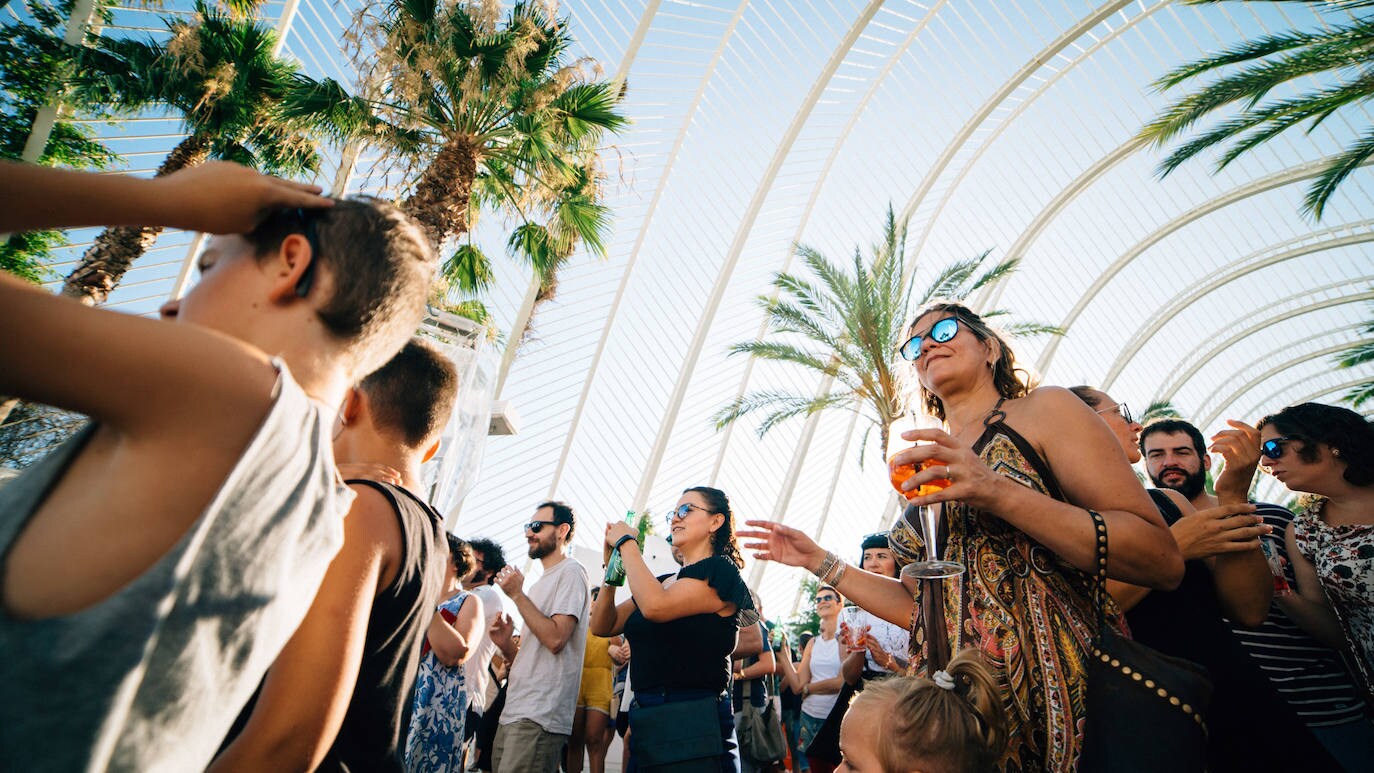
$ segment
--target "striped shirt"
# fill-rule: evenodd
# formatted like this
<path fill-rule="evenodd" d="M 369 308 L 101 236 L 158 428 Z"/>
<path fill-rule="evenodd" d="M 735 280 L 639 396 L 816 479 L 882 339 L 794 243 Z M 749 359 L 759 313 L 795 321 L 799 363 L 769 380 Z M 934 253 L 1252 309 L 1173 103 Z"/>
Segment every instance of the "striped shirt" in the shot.
<path fill-rule="evenodd" d="M 1337 652 L 1318 642 L 1293 623 L 1275 602 L 1271 602 L 1268 617 L 1259 628 L 1252 629 L 1233 625 L 1234 632 L 1280 694 L 1309 727 L 1333 726 L 1364 719 L 1364 702 Z M 1292 566 L 1288 559 L 1284 534 L 1295 515 L 1283 506 L 1267 503 L 1257 503 L 1257 515 L 1273 528 L 1273 533 L 1264 537 L 1273 559 L 1280 563 L 1289 586 L 1297 587 Z"/>

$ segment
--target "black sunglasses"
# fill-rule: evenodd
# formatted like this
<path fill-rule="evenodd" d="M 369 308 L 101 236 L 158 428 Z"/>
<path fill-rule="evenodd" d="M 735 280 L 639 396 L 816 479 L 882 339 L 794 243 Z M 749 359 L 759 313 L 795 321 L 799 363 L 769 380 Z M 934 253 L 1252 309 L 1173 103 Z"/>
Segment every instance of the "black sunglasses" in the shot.
<path fill-rule="evenodd" d="M 674 521 L 686 518 L 690 511 L 694 509 L 710 514 L 714 514 L 716 512 L 690 503 L 683 503 L 675 508 L 665 515 L 665 519 L 670 528 Z"/>
<path fill-rule="evenodd" d="M 524 524 L 524 529 L 534 534 L 539 534 L 545 525 L 557 526 L 557 521 L 532 521 Z"/>
<path fill-rule="evenodd" d="M 959 332 L 959 321 L 957 317 L 948 317 L 935 322 L 926 333 L 914 335 L 905 342 L 899 349 L 899 353 L 902 358 L 909 361 L 916 361 L 921 355 L 921 349 L 924 338 L 928 336 L 937 343 L 945 343 L 952 339 Z"/>
<path fill-rule="evenodd" d="M 1263 441 L 1260 446 L 1260 453 L 1267 458 L 1273 460 L 1279 459 L 1285 453 L 1285 443 L 1299 439 L 1291 436 L 1281 436 L 1269 440 Z"/>
<path fill-rule="evenodd" d="M 304 298 L 308 296 L 312 286 L 316 268 L 321 254 L 315 222 L 313 214 L 316 210 L 308 210 L 301 208 L 297 208 L 294 213 L 301 226 L 304 235 L 311 250 L 310 260 L 301 275 L 295 288 L 296 297 Z"/>
<path fill-rule="evenodd" d="M 834 602 L 838 602 L 838 597 L 833 595 L 827 594 L 822 595 L 815 596 L 814 602 L 819 603 L 825 601 Z"/>

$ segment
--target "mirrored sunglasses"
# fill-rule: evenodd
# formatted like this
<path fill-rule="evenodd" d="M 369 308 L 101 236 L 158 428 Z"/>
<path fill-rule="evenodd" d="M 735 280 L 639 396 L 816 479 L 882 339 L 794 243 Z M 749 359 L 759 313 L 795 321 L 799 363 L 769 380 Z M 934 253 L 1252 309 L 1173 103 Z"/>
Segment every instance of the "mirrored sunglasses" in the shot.
<path fill-rule="evenodd" d="M 1263 441 L 1260 446 L 1260 453 L 1265 457 L 1272 460 L 1277 460 L 1285 453 L 1285 444 L 1297 439 L 1290 436 L 1281 436 L 1269 440 Z"/>
<path fill-rule="evenodd" d="M 937 343 L 945 343 L 955 337 L 959 330 L 959 322 L 957 317 L 949 317 L 938 321 L 924 334 L 915 335 L 908 339 L 899 349 L 899 353 L 902 358 L 909 361 L 916 361 L 921 355 L 922 344 L 926 336 Z"/>

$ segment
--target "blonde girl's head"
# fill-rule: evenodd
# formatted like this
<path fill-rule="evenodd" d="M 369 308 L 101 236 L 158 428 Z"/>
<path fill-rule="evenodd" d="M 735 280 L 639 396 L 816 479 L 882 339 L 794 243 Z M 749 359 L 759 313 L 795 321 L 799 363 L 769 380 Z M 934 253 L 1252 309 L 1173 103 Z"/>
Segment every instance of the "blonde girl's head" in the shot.
<path fill-rule="evenodd" d="M 1006 721 L 1001 695 L 993 674 L 975 648 L 962 652 L 933 678 L 894 677 L 870 683 L 851 703 L 841 731 L 841 749 L 847 761 L 841 771 L 896 773 L 981 773 L 993 770 L 1007 743 Z"/>

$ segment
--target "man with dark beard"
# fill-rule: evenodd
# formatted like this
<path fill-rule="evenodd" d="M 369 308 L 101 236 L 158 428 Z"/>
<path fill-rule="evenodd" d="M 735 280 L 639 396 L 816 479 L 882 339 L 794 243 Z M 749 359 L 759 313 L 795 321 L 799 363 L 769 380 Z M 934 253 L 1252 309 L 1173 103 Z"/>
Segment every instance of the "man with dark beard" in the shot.
<path fill-rule="evenodd" d="M 512 624 L 509 616 L 502 614 L 490 629 L 491 637 L 507 661 L 513 661 L 493 753 L 494 773 L 554 773 L 572 729 L 588 627 L 589 589 L 586 573 L 578 562 L 569 558 L 565 552 L 576 524 L 572 509 L 563 502 L 545 502 L 536 509 L 534 519 L 524 526 L 529 558 L 540 560 L 544 574 L 525 592 L 523 573 L 509 565 L 496 574 L 496 583 L 514 603 L 524 623 L 523 645 L 516 645 L 511 638 Z"/>
<path fill-rule="evenodd" d="M 1330 753 L 1350 769 L 1370 745 L 1374 730 L 1364 715 L 1364 703 L 1336 652 L 1320 644 L 1292 623 L 1283 610 L 1287 599 L 1281 589 L 1275 592 L 1265 620 L 1255 629 L 1232 624 L 1233 633 L 1276 691 Z M 1214 549 L 1249 541 L 1240 537 L 1251 531 L 1252 517 L 1209 518 L 1208 511 L 1220 504 L 1217 497 L 1206 492 L 1206 475 L 1212 462 L 1199 429 L 1185 421 L 1170 419 L 1153 422 L 1142 430 L 1139 441 L 1149 477 L 1157 487 L 1171 489 L 1188 499 L 1198 512 L 1180 519 L 1172 529 L 1186 560 L 1209 557 Z M 1280 567 L 1289 585 L 1295 582 L 1283 537 L 1287 524 L 1295 517 L 1288 509 L 1275 504 L 1255 502 L 1255 513 L 1272 531 L 1259 537 L 1274 566 Z M 1265 733 L 1271 742 L 1285 732 L 1282 720 L 1271 715 L 1251 730 Z M 1250 694 L 1240 699 L 1254 708 L 1264 703 L 1266 695 Z M 1306 739 L 1300 737 L 1283 743 L 1286 747 L 1303 746 Z M 1224 597 L 1227 588 L 1214 577 L 1218 597 Z M 1263 748 L 1274 750 L 1274 743 L 1267 743 Z M 1280 761 L 1271 757 L 1271 763 L 1282 766 Z"/>

